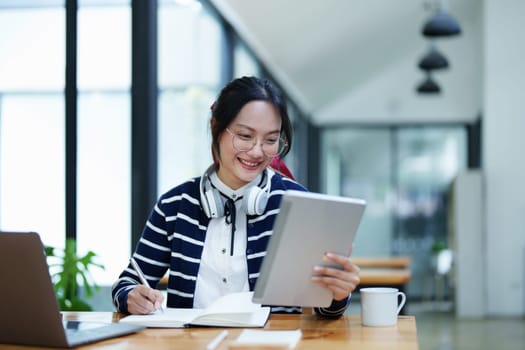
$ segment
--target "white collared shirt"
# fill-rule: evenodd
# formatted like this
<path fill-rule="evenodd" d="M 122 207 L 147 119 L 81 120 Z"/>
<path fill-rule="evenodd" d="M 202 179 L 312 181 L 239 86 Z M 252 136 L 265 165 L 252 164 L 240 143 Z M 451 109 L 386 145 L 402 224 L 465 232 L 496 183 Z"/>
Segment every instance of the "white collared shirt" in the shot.
<path fill-rule="evenodd" d="M 247 260 L 246 256 L 247 234 L 247 216 L 242 207 L 242 197 L 245 190 L 251 183 L 244 186 L 234 191 L 222 182 L 214 172 L 209 177 L 211 182 L 222 194 L 224 199 L 229 198 L 235 200 L 236 216 L 233 257 L 230 253 L 231 241 L 231 224 L 226 224 L 226 217 L 212 218 L 208 226 L 195 289 L 193 308 L 205 308 L 219 297 L 236 292 L 249 291 Z M 259 175 L 252 183 L 259 184 L 262 175 Z"/>

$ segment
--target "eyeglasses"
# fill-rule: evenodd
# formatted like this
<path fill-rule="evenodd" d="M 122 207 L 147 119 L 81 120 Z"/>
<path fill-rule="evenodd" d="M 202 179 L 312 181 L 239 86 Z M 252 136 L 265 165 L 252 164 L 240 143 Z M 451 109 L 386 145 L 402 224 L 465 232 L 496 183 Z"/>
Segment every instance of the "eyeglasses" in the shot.
<path fill-rule="evenodd" d="M 271 136 L 261 140 L 261 148 L 264 154 L 268 157 L 274 157 L 281 154 L 285 150 L 288 145 L 285 138 L 280 135 Z M 235 150 L 243 152 L 247 152 L 251 150 L 256 146 L 258 142 L 257 138 L 247 133 L 233 133 L 230 129 L 226 128 L 232 137 L 232 143 Z"/>

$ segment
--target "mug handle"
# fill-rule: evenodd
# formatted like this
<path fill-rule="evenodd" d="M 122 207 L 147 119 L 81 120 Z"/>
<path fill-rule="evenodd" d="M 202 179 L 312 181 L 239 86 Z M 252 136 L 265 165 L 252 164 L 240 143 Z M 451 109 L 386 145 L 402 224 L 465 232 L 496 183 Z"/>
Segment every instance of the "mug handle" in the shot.
<path fill-rule="evenodd" d="M 401 297 L 401 301 L 399 305 L 398 304 L 397 313 L 398 315 L 400 311 L 405 304 L 406 300 L 406 296 L 405 293 L 399 291 L 397 294 L 398 300 L 400 295 Z"/>

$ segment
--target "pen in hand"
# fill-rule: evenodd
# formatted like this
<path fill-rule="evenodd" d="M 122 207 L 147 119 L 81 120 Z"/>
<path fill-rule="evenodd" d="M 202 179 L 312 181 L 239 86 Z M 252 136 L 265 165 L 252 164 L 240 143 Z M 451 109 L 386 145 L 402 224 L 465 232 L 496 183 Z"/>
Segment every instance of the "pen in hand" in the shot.
<path fill-rule="evenodd" d="M 142 271 L 133 257 L 131 257 L 130 260 L 130 262 L 133 268 L 136 272 L 142 284 L 148 287 L 150 287 Z M 165 312 L 164 311 L 161 304 L 159 308 L 161 312 Z"/>

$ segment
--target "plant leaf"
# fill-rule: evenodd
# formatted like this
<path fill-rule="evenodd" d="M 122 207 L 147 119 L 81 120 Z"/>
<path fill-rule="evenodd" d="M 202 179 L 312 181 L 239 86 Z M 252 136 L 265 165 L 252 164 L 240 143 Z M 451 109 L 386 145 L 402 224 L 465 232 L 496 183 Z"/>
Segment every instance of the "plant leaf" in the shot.
<path fill-rule="evenodd" d="M 99 287 L 92 278 L 90 272 L 90 268 L 95 267 L 105 269 L 104 265 L 94 261 L 97 256 L 93 251 L 89 251 L 83 256 L 79 256 L 76 251 L 76 241 L 72 239 L 66 239 L 64 250 L 48 246 L 45 247 L 46 257 L 51 257 L 58 262 L 48 263 L 49 267 L 53 267 L 52 279 L 54 283 L 55 294 L 62 310 L 75 310 L 79 311 L 88 310 L 92 308 L 83 300 L 78 297 L 79 286 L 83 286 L 85 291 L 86 298 L 91 297 L 95 291 L 99 289 Z"/>

